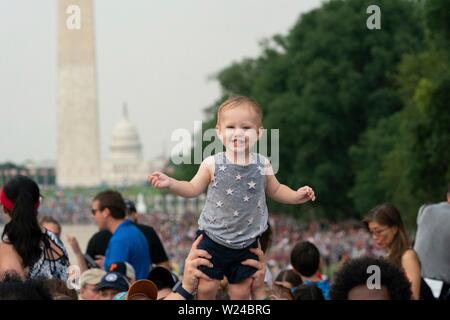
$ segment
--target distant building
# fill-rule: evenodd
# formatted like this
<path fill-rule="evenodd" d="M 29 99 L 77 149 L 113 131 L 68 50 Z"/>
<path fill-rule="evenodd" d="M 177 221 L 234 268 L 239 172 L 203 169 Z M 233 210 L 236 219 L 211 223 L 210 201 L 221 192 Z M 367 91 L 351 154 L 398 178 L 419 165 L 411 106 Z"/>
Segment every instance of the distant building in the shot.
<path fill-rule="evenodd" d="M 142 148 L 138 132 L 135 126 L 129 119 L 126 105 L 124 105 L 122 117 L 113 130 L 111 141 L 109 147 L 109 153 L 108 157 L 102 164 L 102 183 L 114 186 L 126 186 L 144 184 L 149 173 L 154 170 L 159 170 L 164 166 L 165 162 L 161 159 L 151 162 L 143 161 Z"/>
<path fill-rule="evenodd" d="M 52 186 L 56 185 L 56 164 L 54 161 L 50 161 L 41 161 L 40 162 L 30 161 L 25 162 L 24 166 L 28 171 L 28 176 L 37 182 L 41 186 Z"/>
<path fill-rule="evenodd" d="M 45 161 L 37 162 L 31 161 L 27 161 L 23 164 L 19 164 L 9 163 L 0 164 L 0 185 L 2 185 L 8 181 L 11 178 L 17 175 L 22 175 L 27 176 L 31 178 L 35 181 L 41 186 L 54 186 L 56 183 L 56 176 L 55 163 L 51 161 Z"/>

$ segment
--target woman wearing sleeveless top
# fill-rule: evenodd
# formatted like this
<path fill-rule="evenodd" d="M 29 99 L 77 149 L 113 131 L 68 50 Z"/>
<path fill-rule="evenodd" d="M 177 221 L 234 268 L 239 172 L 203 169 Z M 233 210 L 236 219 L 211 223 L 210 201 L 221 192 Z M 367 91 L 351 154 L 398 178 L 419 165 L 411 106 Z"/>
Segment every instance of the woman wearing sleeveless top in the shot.
<path fill-rule="evenodd" d="M 40 191 L 38 186 L 34 181 L 27 177 L 18 175 L 9 180 L 0 191 L 0 202 L 4 213 L 8 216 L 9 221 L 5 226 L 1 237 L 0 246 L 0 279 L 4 277 L 6 273 L 15 273 L 24 279 L 46 279 L 57 278 L 65 281 L 68 277 L 68 268 L 69 264 L 67 252 L 60 240 L 52 233 L 40 227 L 37 216 L 40 203 Z"/>
<path fill-rule="evenodd" d="M 374 207 L 363 221 L 367 229 L 372 235 L 373 240 L 378 247 L 387 250 L 386 260 L 401 269 L 405 274 L 411 284 L 412 299 L 416 300 L 421 299 L 434 299 L 428 286 L 421 277 L 421 266 L 419 258 L 412 248 L 400 214 L 398 210 L 394 205 L 388 203 L 384 203 Z"/>

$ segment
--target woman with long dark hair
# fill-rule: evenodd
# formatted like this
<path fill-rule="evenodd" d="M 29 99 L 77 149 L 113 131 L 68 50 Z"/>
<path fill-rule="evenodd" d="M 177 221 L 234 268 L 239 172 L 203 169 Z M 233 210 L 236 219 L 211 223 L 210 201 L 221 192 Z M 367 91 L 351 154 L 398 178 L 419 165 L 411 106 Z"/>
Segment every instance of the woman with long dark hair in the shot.
<path fill-rule="evenodd" d="M 27 177 L 18 175 L 12 178 L 0 190 L 0 202 L 4 212 L 9 217 L 9 221 L 5 226 L 1 237 L 0 246 L 0 278 L 9 273 L 16 273 L 25 279 L 48 278 L 58 278 L 65 281 L 68 277 L 68 265 L 69 265 L 67 253 L 61 241 L 52 233 L 46 230 L 39 225 L 38 218 L 38 210 L 40 203 L 40 191 L 38 185 L 31 179 Z"/>
<path fill-rule="evenodd" d="M 364 223 L 367 229 L 372 235 L 373 240 L 377 246 L 388 251 L 386 258 L 387 261 L 403 270 L 411 284 L 412 298 L 419 300 L 421 288 L 421 268 L 419 258 L 412 248 L 400 214 L 398 210 L 394 205 L 387 203 L 383 203 L 373 208 L 364 220 Z"/>

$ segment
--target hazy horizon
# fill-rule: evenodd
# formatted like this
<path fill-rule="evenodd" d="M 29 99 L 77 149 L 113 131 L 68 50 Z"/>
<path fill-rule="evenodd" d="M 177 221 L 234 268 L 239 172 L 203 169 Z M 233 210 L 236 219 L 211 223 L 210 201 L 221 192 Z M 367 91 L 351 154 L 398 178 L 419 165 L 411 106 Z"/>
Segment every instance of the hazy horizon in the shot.
<path fill-rule="evenodd" d="M 220 96 L 219 83 L 208 79 L 223 68 L 246 57 L 255 57 L 261 52 L 259 42 L 276 34 L 286 34 L 302 13 L 309 11 L 321 4 L 321 0 L 302 1 L 288 0 L 247 1 L 231 0 L 155 1 L 135 0 L 131 3 L 123 0 L 94 0 L 97 67 L 97 87 L 102 161 L 107 158 L 111 134 L 115 125 L 121 117 L 123 101 L 127 103 L 130 120 L 135 124 L 139 132 L 145 159 L 153 159 L 162 153 L 164 144 L 168 156 L 170 136 L 172 131 L 178 128 L 193 130 L 194 121 L 204 119 L 203 110 L 215 102 Z M 0 38 L 2 49 L 0 64 L 0 115 L 3 120 L 0 129 L 0 162 L 10 161 L 22 164 L 26 160 L 56 160 L 57 39 L 56 20 L 56 0 L 22 0 L 12 1 L 0 0 Z"/>

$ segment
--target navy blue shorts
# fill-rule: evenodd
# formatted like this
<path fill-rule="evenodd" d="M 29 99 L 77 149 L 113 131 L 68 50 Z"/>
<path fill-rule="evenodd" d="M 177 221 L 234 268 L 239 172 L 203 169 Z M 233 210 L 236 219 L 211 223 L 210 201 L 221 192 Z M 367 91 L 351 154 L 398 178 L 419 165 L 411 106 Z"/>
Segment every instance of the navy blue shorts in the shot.
<path fill-rule="evenodd" d="M 204 273 L 212 279 L 221 280 L 226 276 L 230 284 L 237 284 L 250 277 L 258 270 L 250 266 L 242 265 L 241 262 L 247 259 L 253 259 L 258 261 L 258 257 L 248 249 L 258 247 L 257 240 L 248 247 L 241 249 L 231 249 L 215 242 L 209 237 L 206 234 L 203 230 L 197 230 L 197 237 L 201 234 L 203 234 L 203 239 L 199 244 L 198 249 L 206 250 L 212 257 L 210 260 L 213 265 L 212 268 L 205 266 L 199 266 L 199 270 Z"/>

